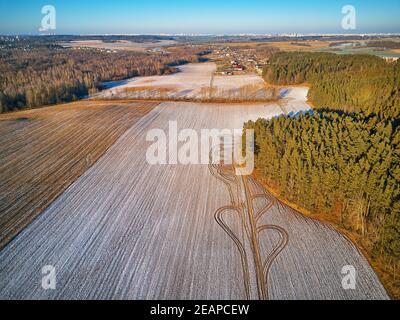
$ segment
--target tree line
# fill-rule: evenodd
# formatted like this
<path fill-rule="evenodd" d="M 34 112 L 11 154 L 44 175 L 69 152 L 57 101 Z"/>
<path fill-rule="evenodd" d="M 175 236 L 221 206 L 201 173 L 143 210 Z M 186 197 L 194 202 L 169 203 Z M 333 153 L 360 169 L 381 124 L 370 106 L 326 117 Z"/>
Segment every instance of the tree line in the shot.
<path fill-rule="evenodd" d="M 350 112 L 358 112 L 362 111 L 368 114 L 379 114 L 381 118 L 400 116 L 400 61 L 393 63 L 388 63 L 381 58 L 369 55 L 340 55 L 328 53 L 302 53 L 298 52 L 286 53 L 282 52 L 274 55 L 270 58 L 268 66 L 264 69 L 263 76 L 266 81 L 273 84 L 283 85 L 308 83 L 310 86 L 309 99 L 316 108 L 335 108 Z"/>
<path fill-rule="evenodd" d="M 198 62 L 205 50 L 199 47 L 174 47 L 167 53 L 141 53 L 120 51 L 116 52 L 109 52 L 105 50 L 87 49 L 83 50 L 54 47 L 35 47 L 30 49 L 5 49 L 0 52 L 0 113 L 25 108 L 73 101 L 96 91 L 103 81 L 116 80 L 137 76 L 159 75 L 174 71 L 173 66 L 189 62 Z"/>
<path fill-rule="evenodd" d="M 327 215 L 340 226 L 357 234 L 373 259 L 383 264 L 383 270 L 390 275 L 390 280 L 397 295 L 400 295 L 400 286 L 397 274 L 400 263 L 400 93 L 400 63 L 388 63 L 377 57 L 361 55 L 340 55 L 321 53 L 299 53 L 280 53 L 273 55 L 264 71 L 264 77 L 268 82 L 281 85 L 299 84 L 307 82 L 310 86 L 309 98 L 315 106 L 314 111 L 294 116 L 281 116 L 270 120 L 260 119 L 256 122 L 247 122 L 244 127 L 256 130 L 256 167 L 259 175 L 284 198 L 312 212 Z"/>
<path fill-rule="evenodd" d="M 367 116 L 363 114 L 349 114 L 339 111 L 319 111 L 295 117 L 278 117 L 271 120 L 260 119 L 256 122 L 247 122 L 245 129 L 254 129 L 256 134 L 256 166 L 258 174 L 266 180 L 267 184 L 279 191 L 281 196 L 315 213 L 325 213 L 331 215 L 338 224 L 361 235 L 371 247 L 372 255 L 382 257 L 392 269 L 397 270 L 400 259 L 400 128 L 391 121 L 382 121 L 376 116 Z"/>

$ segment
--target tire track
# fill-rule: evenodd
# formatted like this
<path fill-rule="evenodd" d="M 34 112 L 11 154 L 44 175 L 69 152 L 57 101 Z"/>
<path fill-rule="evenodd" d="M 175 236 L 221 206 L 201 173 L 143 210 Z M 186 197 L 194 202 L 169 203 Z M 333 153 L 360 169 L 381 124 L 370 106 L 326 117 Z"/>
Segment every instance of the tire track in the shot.
<path fill-rule="evenodd" d="M 237 176 L 235 173 L 235 165 L 227 165 L 222 162 L 218 164 L 214 164 L 215 149 L 219 149 L 218 155 L 223 149 L 222 160 L 226 149 L 225 145 L 220 145 L 212 148 L 210 152 L 210 159 L 209 170 L 214 177 L 224 183 L 230 193 L 231 205 L 220 207 L 215 213 L 215 219 L 218 224 L 233 241 L 239 252 L 242 263 L 243 275 L 243 279 L 247 300 L 256 294 L 252 293 L 250 283 L 251 273 L 255 273 L 257 285 L 257 295 L 260 300 L 268 300 L 268 276 L 272 265 L 275 260 L 288 244 L 289 240 L 289 235 L 285 229 L 279 226 L 273 225 L 259 225 L 260 219 L 277 204 L 276 201 L 270 201 L 270 198 L 266 192 L 253 194 L 250 189 L 250 184 L 257 184 L 252 177 L 246 176 Z M 259 235 L 266 231 L 276 231 L 280 236 L 280 240 L 277 244 L 273 246 L 273 250 L 263 258 L 260 248 L 260 242 Z M 233 213 L 237 213 L 235 215 L 246 236 L 241 238 L 224 222 L 223 216 Z M 259 210 L 255 212 L 253 202 L 258 199 L 263 199 L 267 203 Z M 251 252 L 247 253 L 245 241 L 250 244 Z M 249 258 L 253 259 L 254 271 L 250 267 Z M 244 198 L 239 195 L 244 193 Z M 236 190 L 237 197 L 234 195 Z"/>

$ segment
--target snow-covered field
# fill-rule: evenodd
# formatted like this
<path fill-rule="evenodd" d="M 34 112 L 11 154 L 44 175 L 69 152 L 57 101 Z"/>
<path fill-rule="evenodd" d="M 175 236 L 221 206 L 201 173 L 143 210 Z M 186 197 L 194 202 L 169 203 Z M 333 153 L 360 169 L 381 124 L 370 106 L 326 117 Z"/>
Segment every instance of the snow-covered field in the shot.
<path fill-rule="evenodd" d="M 190 98 L 199 99 L 209 97 L 211 89 L 214 96 L 220 98 L 238 95 L 245 95 L 248 97 L 265 97 L 266 99 L 270 97 L 263 81 L 258 75 L 243 75 L 223 76 L 219 75 L 213 76 L 216 69 L 216 64 L 212 62 L 203 63 L 189 64 L 178 67 L 180 72 L 173 74 L 160 76 L 138 77 L 124 81 L 108 82 L 104 83 L 104 87 L 109 88 L 93 96 L 96 98 L 105 98 L 116 97 L 121 98 L 152 97 L 156 98 L 160 95 L 164 94 L 169 97 L 174 98 Z"/>
<path fill-rule="evenodd" d="M 262 117 L 270 117 L 283 113 L 282 108 L 276 104 L 250 104 L 240 105 L 176 102 L 161 104 L 132 126 L 100 160 L 73 184 L 46 210 L 17 237 L 0 252 L 0 299 L 234 299 L 259 298 L 254 280 L 254 271 L 249 264 L 249 285 L 246 291 L 243 261 L 233 241 L 214 219 L 215 210 L 230 204 L 230 195 L 225 184 L 215 178 L 207 165 L 150 165 L 146 160 L 146 151 L 151 144 L 144 139 L 150 129 L 161 129 L 168 132 L 168 121 L 177 121 L 179 129 L 190 128 L 199 131 L 206 128 L 242 128 L 244 122 Z M 262 219 L 264 223 L 273 224 L 285 229 L 288 235 L 287 246 L 272 264 L 268 279 L 269 299 L 387 299 L 387 294 L 367 261 L 347 239 L 327 226 L 303 217 L 283 204 L 276 204 Z M 343 290 L 341 268 L 352 264 L 358 270 L 356 290 Z M 55 290 L 44 290 L 41 286 L 42 268 L 47 265 L 55 266 L 57 285 Z M 268 231 L 260 237 L 260 250 L 267 255 L 278 235 Z M 228 219 L 231 229 L 239 235 L 243 231 L 239 221 Z M 293 99 L 304 98 L 305 90 L 296 88 L 288 95 Z M 303 110 L 306 103 L 298 104 L 291 100 L 290 108 L 294 113 Z M 197 81 L 207 83 L 205 76 Z"/>
<path fill-rule="evenodd" d="M 310 109 L 310 107 L 307 103 L 307 97 L 309 89 L 306 87 L 291 87 L 280 90 L 285 93 L 282 95 L 282 99 L 276 103 L 281 107 L 281 108 L 284 113 L 289 115 L 295 113 L 299 111 L 305 111 Z"/>
<path fill-rule="evenodd" d="M 143 52 L 150 49 L 159 48 L 176 44 L 176 41 L 170 40 L 163 40 L 152 42 L 135 42 L 123 40 L 117 41 L 110 43 L 104 42 L 100 40 L 83 40 L 85 41 L 80 41 L 60 42 L 59 44 L 65 47 L 78 48 L 92 48 L 108 50 L 115 50 L 134 51 Z"/>
<path fill-rule="evenodd" d="M 246 121 L 305 111 L 310 109 L 306 102 L 308 88 L 295 87 L 281 90 L 283 98 L 276 103 L 217 104 L 186 102 L 162 102 L 130 127 L 104 155 L 66 190 L 40 215 L 0 252 L 0 299 L 260 299 L 388 299 L 387 293 L 365 258 L 345 237 L 326 225 L 304 217 L 278 201 L 259 185 L 246 178 L 234 184 L 235 192 L 231 192 L 209 165 L 182 164 L 152 165 L 146 160 L 146 153 L 152 143 L 145 140 L 147 133 L 153 129 L 160 129 L 168 134 L 169 122 L 176 121 L 179 129 L 194 129 L 200 137 L 201 129 L 241 129 Z M 122 88 L 170 88 L 174 94 L 196 97 L 203 89 L 211 86 L 223 89 L 236 89 L 249 84 L 263 84 L 261 78 L 254 76 L 213 77 L 215 63 L 188 64 L 181 67 L 182 72 L 167 76 L 137 78 L 118 83 L 118 87 L 107 89 L 101 93 L 101 97 L 110 97 Z M 56 290 L 44 290 L 41 285 L 43 266 L 54 266 L 56 273 Z M 343 267 L 352 265 L 357 273 L 355 290 L 345 290 L 342 285 Z M 234 203 L 233 211 L 242 210 L 240 215 L 225 214 L 221 221 L 216 213 Z M 283 245 L 278 256 L 275 245 L 280 241 Z M 231 197 L 236 194 L 238 203 Z M 267 211 L 265 204 L 272 204 Z M 264 268 L 261 258 L 267 262 Z M 260 281 L 260 267 L 263 274 Z"/>

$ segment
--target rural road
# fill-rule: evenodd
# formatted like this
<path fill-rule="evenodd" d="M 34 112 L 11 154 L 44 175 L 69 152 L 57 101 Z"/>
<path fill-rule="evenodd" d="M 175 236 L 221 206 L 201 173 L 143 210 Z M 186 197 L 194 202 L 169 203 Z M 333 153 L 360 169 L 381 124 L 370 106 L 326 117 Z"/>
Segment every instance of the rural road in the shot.
<path fill-rule="evenodd" d="M 168 121 L 177 121 L 179 128 L 191 128 L 198 131 L 205 128 L 242 128 L 243 122 L 282 113 L 278 105 L 215 105 L 187 103 L 163 103 L 150 112 L 130 128 L 108 151 L 103 157 L 73 184 L 36 219 L 0 252 L 0 299 L 255 299 L 259 298 L 256 279 L 250 268 L 249 290 L 244 285 L 243 262 L 233 241 L 215 220 L 215 211 L 231 203 L 227 187 L 211 173 L 208 165 L 149 165 L 144 157 L 150 144 L 145 138 L 149 129 L 158 128 L 168 132 Z M 281 203 L 275 203 L 271 210 L 260 218 L 260 223 L 277 226 L 287 231 L 288 243 L 270 267 L 267 288 L 269 299 L 388 299 L 387 294 L 366 260 L 349 241 L 329 227 L 303 217 Z M 357 271 L 357 286 L 355 290 L 344 290 L 341 283 L 342 279 L 341 270 L 344 265 L 353 265 Z M 43 290 L 41 286 L 42 266 L 51 265 L 56 268 L 57 290 Z M 261 255 L 270 251 L 279 238 L 273 231 L 260 234 L 258 247 Z M 248 187 L 251 194 L 265 193 L 260 187 L 249 181 Z M 228 220 L 231 229 L 240 234 L 241 224 L 239 220 Z M 260 210 L 261 203 L 254 203 L 254 211 Z M 300 110 L 307 104 L 291 105 Z"/>

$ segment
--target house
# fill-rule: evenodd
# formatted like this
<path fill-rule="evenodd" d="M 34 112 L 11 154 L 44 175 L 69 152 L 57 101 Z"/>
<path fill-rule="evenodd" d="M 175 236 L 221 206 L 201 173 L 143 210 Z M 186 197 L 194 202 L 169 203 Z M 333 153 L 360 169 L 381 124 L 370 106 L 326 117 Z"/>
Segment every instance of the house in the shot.
<path fill-rule="evenodd" d="M 243 71 L 244 69 L 244 67 L 238 64 L 237 65 L 233 65 L 234 70 L 237 71 Z"/>
<path fill-rule="evenodd" d="M 264 65 L 259 64 L 258 63 L 255 67 L 256 72 L 261 75 L 262 75 L 264 69 Z"/>
<path fill-rule="evenodd" d="M 390 62 L 395 62 L 400 58 L 398 57 L 389 57 L 386 56 L 382 57 L 385 61 Z"/>

